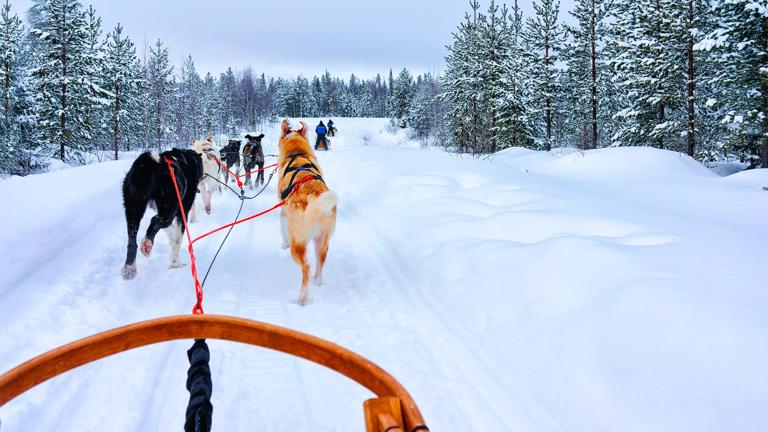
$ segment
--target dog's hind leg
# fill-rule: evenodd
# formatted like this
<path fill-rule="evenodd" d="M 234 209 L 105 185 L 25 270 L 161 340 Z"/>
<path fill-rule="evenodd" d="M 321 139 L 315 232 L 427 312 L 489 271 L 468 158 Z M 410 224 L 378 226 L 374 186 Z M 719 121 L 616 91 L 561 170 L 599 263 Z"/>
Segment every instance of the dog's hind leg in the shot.
<path fill-rule="evenodd" d="M 137 271 L 135 262 L 137 254 L 137 235 L 140 223 L 146 209 L 147 203 L 146 199 L 141 201 L 137 200 L 132 202 L 125 202 L 125 212 L 127 224 L 127 229 L 128 239 L 126 260 L 121 272 L 123 279 L 128 280 L 133 279 L 136 275 Z"/>
<path fill-rule="evenodd" d="M 189 214 L 188 221 L 189 219 L 189 223 L 196 223 L 197 221 L 197 212 L 196 207 L 197 209 L 196 201 L 191 207 Z"/>
<path fill-rule="evenodd" d="M 308 283 L 310 267 L 306 259 L 306 243 L 296 242 L 292 241 L 290 247 L 292 256 L 295 262 L 301 267 L 302 273 L 302 281 L 298 300 L 298 304 L 303 306 L 307 303 L 308 295 Z"/>
<path fill-rule="evenodd" d="M 264 164 L 262 161 L 262 163 L 258 165 L 259 170 L 257 176 L 256 182 L 260 185 L 263 185 L 264 183 L 264 173 L 263 168 Z"/>
<path fill-rule="evenodd" d="M 315 273 L 313 277 L 313 282 L 317 285 L 322 285 L 323 283 L 322 273 L 324 264 L 326 259 L 329 247 L 329 236 L 324 233 L 317 237 L 314 242 L 315 246 L 316 262 L 316 266 Z"/>
<path fill-rule="evenodd" d="M 282 246 L 281 244 L 282 249 L 287 249 L 289 246 L 289 236 L 287 224 L 287 213 L 284 207 L 282 207 L 280 213 L 281 234 L 282 236 Z"/>
<path fill-rule="evenodd" d="M 315 273 L 313 277 L 313 282 L 317 285 L 323 285 L 323 271 L 329 248 L 329 236 L 326 234 L 321 234 L 319 238 L 315 239 L 316 262 L 316 266 Z"/>
<path fill-rule="evenodd" d="M 171 251 L 169 269 L 181 268 L 185 265 L 179 261 L 179 255 L 182 238 L 182 226 L 177 219 L 170 226 L 164 229 L 169 241 Z"/>

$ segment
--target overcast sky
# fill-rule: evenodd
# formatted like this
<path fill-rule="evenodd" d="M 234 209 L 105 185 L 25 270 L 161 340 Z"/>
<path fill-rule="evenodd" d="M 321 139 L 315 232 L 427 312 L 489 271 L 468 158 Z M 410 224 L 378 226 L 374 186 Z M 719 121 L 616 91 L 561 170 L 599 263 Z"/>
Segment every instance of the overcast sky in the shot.
<path fill-rule="evenodd" d="M 237 70 L 250 66 L 257 72 L 273 76 L 319 75 L 326 69 L 333 74 L 346 78 L 352 73 L 362 77 L 371 77 L 378 73 L 386 74 L 390 67 L 396 71 L 405 67 L 417 73 L 441 71 L 451 35 L 468 9 L 468 0 L 393 0 L 366 2 L 357 0 L 291 1 L 199 0 L 82 0 L 84 4 L 92 4 L 102 18 L 105 34 L 120 22 L 136 44 L 140 56 L 145 42 L 150 43 L 159 38 L 168 46 L 172 62 L 178 65 L 184 56 L 191 54 L 201 76 L 208 72 L 218 74 L 230 66 Z M 15 9 L 25 16 L 30 0 L 11 0 Z M 561 0 L 561 17 L 568 19 L 573 0 Z M 531 0 L 518 0 L 527 17 L 532 15 Z M 481 0 L 482 10 L 487 7 L 489 0 Z"/>

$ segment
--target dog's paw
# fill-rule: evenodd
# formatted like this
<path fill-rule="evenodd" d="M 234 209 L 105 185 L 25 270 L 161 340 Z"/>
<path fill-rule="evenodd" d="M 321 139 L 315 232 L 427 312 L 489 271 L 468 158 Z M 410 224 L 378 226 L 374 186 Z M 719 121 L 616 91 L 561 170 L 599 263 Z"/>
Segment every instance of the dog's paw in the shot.
<path fill-rule="evenodd" d="M 206 214 L 210 215 L 211 213 L 211 205 L 207 205 L 206 204 L 205 209 Z"/>
<path fill-rule="evenodd" d="M 284 242 L 281 244 L 281 248 L 284 249 L 288 249 L 289 247 L 289 246 L 288 242 Z"/>
<path fill-rule="evenodd" d="M 147 239 L 142 242 L 140 249 L 141 253 L 146 257 L 149 257 L 151 253 L 153 247 L 153 243 L 152 240 Z"/>
<path fill-rule="evenodd" d="M 305 306 L 308 302 L 308 300 L 307 296 L 300 296 L 297 301 L 297 304 L 301 306 Z"/>
<path fill-rule="evenodd" d="M 131 264 L 133 265 L 126 265 L 122 268 L 121 273 L 122 278 L 125 280 L 130 280 L 134 279 L 137 273 L 137 269 L 135 264 Z"/>
<path fill-rule="evenodd" d="M 173 262 L 169 264 L 168 269 L 177 269 L 182 268 L 186 266 L 186 264 L 179 262 Z"/>
<path fill-rule="evenodd" d="M 320 286 L 323 284 L 323 279 L 322 275 L 317 275 L 312 277 L 312 281 L 315 285 Z"/>

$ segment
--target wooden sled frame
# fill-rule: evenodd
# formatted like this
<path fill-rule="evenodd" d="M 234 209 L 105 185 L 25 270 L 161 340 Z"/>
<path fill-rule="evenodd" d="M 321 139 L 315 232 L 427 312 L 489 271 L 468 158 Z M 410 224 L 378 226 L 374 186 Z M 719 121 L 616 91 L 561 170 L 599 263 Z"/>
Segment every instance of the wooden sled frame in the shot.
<path fill-rule="evenodd" d="M 280 351 L 327 367 L 357 382 L 379 396 L 364 403 L 366 432 L 428 431 L 419 409 L 406 389 L 388 373 L 370 361 L 355 353 L 328 341 L 306 334 L 266 323 L 240 318 L 218 315 L 180 315 L 149 320 L 113 329 L 61 346 L 29 360 L 0 376 L 0 407 L 34 386 L 70 370 L 105 357 L 132 349 L 161 342 L 184 339 L 218 339 L 244 343 Z"/>

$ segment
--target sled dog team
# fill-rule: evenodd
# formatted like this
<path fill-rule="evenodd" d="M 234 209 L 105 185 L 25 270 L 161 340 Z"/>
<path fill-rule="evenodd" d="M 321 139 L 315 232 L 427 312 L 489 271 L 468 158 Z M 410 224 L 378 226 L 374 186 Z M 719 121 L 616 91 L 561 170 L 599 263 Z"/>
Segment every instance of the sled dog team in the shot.
<path fill-rule="evenodd" d="M 259 169 L 252 184 L 250 174 L 246 174 L 245 185 L 264 185 L 264 154 L 261 142 L 265 134 L 245 136 L 248 142 L 240 152 L 240 140 L 230 140 L 226 146 L 217 149 L 211 136 L 203 140 L 193 140 L 191 149 L 172 149 L 159 154 L 146 152 L 136 159 L 125 177 L 122 188 L 128 236 L 126 260 L 121 273 L 124 279 L 132 279 L 137 275 L 136 259 L 138 249 L 147 258 L 151 254 L 157 233 L 161 228 L 166 232 L 170 246 L 170 269 L 183 267 L 179 257 L 184 228 L 176 188 L 181 198 L 181 203 L 190 223 L 196 220 L 195 201 L 199 194 L 205 213 L 211 214 L 211 198 L 214 190 L 221 191 L 221 177 L 227 184 L 230 170 L 239 175 L 241 164 L 246 173 Z M 307 303 L 310 266 L 306 256 L 308 242 L 314 244 L 316 258 L 315 271 L 311 281 L 318 285 L 322 284 L 322 272 L 336 220 L 337 195 L 329 189 L 313 148 L 309 141 L 309 130 L 305 122 L 299 122 L 298 127 L 292 128 L 286 119 L 280 124 L 277 189 L 278 199 L 286 202 L 280 209 L 280 226 L 284 248 L 289 249 L 293 260 L 301 267 L 302 276 L 298 303 L 303 305 Z M 158 212 L 151 219 L 144 237 L 137 243 L 138 229 L 147 207 L 151 206 Z M 176 186 L 171 175 L 172 168 Z"/>

